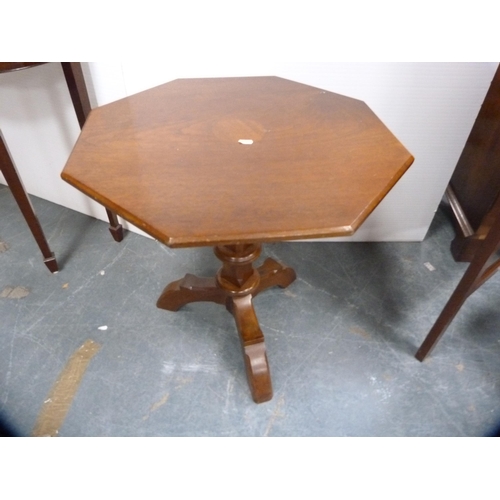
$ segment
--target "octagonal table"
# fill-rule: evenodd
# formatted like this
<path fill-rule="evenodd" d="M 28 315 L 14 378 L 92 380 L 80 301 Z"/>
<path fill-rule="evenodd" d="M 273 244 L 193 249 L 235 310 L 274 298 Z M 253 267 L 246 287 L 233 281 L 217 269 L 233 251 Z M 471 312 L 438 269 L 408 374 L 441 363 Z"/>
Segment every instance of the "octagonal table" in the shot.
<path fill-rule="evenodd" d="M 189 302 L 210 301 L 223 305 L 233 314 L 242 344 L 249 385 L 255 402 L 268 401 L 272 396 L 271 380 L 264 340 L 251 299 L 271 286 L 287 287 L 295 278 L 294 270 L 269 258 L 257 269 L 252 264 L 260 256 L 262 242 L 352 235 L 413 162 L 413 157 L 365 104 L 361 101 L 277 77 L 248 77 L 243 78 L 185 79 L 177 80 L 92 110 L 90 115 L 62 173 L 62 179 L 170 247 L 212 246 L 223 265 L 214 278 L 199 278 L 190 274 L 166 287 L 156 303 L 159 308 L 176 311 Z"/>

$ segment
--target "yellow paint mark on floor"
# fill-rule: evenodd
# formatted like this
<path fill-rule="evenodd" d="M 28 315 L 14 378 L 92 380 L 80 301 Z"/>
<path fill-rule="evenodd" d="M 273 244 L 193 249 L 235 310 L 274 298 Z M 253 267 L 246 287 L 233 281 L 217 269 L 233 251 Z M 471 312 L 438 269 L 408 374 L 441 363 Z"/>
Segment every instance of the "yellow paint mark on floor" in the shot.
<path fill-rule="evenodd" d="M 33 436 L 57 436 L 60 428 L 64 421 L 90 361 L 100 349 L 101 345 L 91 340 L 88 340 L 74 352 L 68 361 L 51 390 L 44 403 L 32 433 Z"/>
<path fill-rule="evenodd" d="M 0 298 L 16 299 L 20 299 L 26 297 L 31 292 L 28 288 L 21 286 L 11 287 L 13 286 L 6 286 L 0 293 Z"/>

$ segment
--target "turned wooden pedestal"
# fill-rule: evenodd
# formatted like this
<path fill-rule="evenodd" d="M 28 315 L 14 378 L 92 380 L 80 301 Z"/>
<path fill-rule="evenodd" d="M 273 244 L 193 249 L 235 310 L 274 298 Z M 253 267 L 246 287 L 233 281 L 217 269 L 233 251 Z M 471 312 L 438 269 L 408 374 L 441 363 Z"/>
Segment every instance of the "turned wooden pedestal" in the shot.
<path fill-rule="evenodd" d="M 164 290 L 157 302 L 157 307 L 175 312 L 190 302 L 208 301 L 223 305 L 234 317 L 242 346 L 248 381 L 254 401 L 259 404 L 272 398 L 272 386 L 264 339 L 253 305 L 252 300 L 257 294 L 273 286 L 287 287 L 296 279 L 294 269 L 282 265 L 272 259 L 268 259 L 258 268 L 253 268 L 253 262 L 260 256 L 261 246 L 257 244 L 221 245 L 214 248 L 214 253 L 224 263 L 215 278 L 201 278 L 188 274 L 182 279 L 169 284 Z"/>

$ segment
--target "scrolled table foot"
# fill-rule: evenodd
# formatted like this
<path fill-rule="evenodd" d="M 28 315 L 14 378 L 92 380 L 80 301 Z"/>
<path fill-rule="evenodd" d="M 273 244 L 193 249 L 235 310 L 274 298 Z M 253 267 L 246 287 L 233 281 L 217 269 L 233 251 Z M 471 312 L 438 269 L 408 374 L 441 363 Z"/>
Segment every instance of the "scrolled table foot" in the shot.
<path fill-rule="evenodd" d="M 284 265 L 271 258 L 267 258 L 261 266 L 257 269 L 260 275 L 260 283 L 257 290 L 252 294 L 254 295 L 274 286 L 278 286 L 281 288 L 287 288 L 296 278 L 296 274 L 293 268 Z"/>
<path fill-rule="evenodd" d="M 201 278 L 188 273 L 184 278 L 171 283 L 165 288 L 157 301 L 156 307 L 172 311 L 177 311 L 186 304 L 194 302 L 205 301 L 214 302 L 220 304 L 225 304 L 226 300 L 226 295 L 216 284 L 215 278 Z"/>
<path fill-rule="evenodd" d="M 252 299 L 251 295 L 240 297 L 233 297 L 230 299 L 231 305 L 230 309 L 235 319 L 243 350 L 245 364 L 247 377 L 253 400 L 257 403 L 261 403 L 271 400 L 273 395 L 271 379 L 264 338 L 257 319 L 252 303 Z"/>
<path fill-rule="evenodd" d="M 243 347 L 244 351 L 245 363 L 247 377 L 252 396 L 255 403 L 261 403 L 266 402 L 272 399 L 273 395 L 271 379 L 266 352 L 265 342 Z"/>

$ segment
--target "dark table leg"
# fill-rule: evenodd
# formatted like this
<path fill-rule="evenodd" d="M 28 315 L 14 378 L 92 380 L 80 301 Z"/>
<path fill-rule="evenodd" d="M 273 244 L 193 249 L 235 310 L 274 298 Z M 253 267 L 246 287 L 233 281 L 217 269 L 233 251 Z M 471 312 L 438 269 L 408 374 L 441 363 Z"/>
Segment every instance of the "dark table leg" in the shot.
<path fill-rule="evenodd" d="M 254 400 L 257 404 L 272 399 L 272 386 L 264 339 L 251 299 L 259 293 L 273 286 L 287 287 L 296 279 L 293 269 L 282 265 L 272 259 L 268 259 L 256 270 L 252 264 L 260 256 L 261 246 L 256 244 L 220 245 L 215 248 L 215 255 L 224 263 L 215 278 L 201 278 L 188 274 L 182 279 L 170 284 L 165 288 L 157 302 L 157 307 L 175 312 L 188 303 L 200 301 L 209 301 L 224 305 L 234 317 L 242 346 L 248 382 Z"/>
<path fill-rule="evenodd" d="M 25 190 L 21 180 L 0 133 L 0 168 L 13 195 L 33 235 L 44 257 L 44 262 L 50 271 L 54 273 L 58 271 L 58 265 L 54 255 L 49 246 L 46 239 L 41 226 Z"/>
<path fill-rule="evenodd" d="M 500 214 L 489 231 L 487 237 L 477 249 L 468 268 L 433 326 L 422 344 L 416 354 L 416 358 L 422 362 L 433 349 L 468 297 L 497 272 L 500 267 L 500 259 L 495 255 L 500 245 Z M 496 208 L 500 208 L 500 198 Z"/>
<path fill-rule="evenodd" d="M 81 65 L 79 62 L 62 62 L 61 64 L 73 104 L 80 127 L 83 128 L 85 122 L 91 110 L 90 102 Z M 116 214 L 108 209 L 106 210 L 110 224 L 109 230 L 115 241 L 119 242 L 123 240 L 123 229 L 117 218 Z"/>

